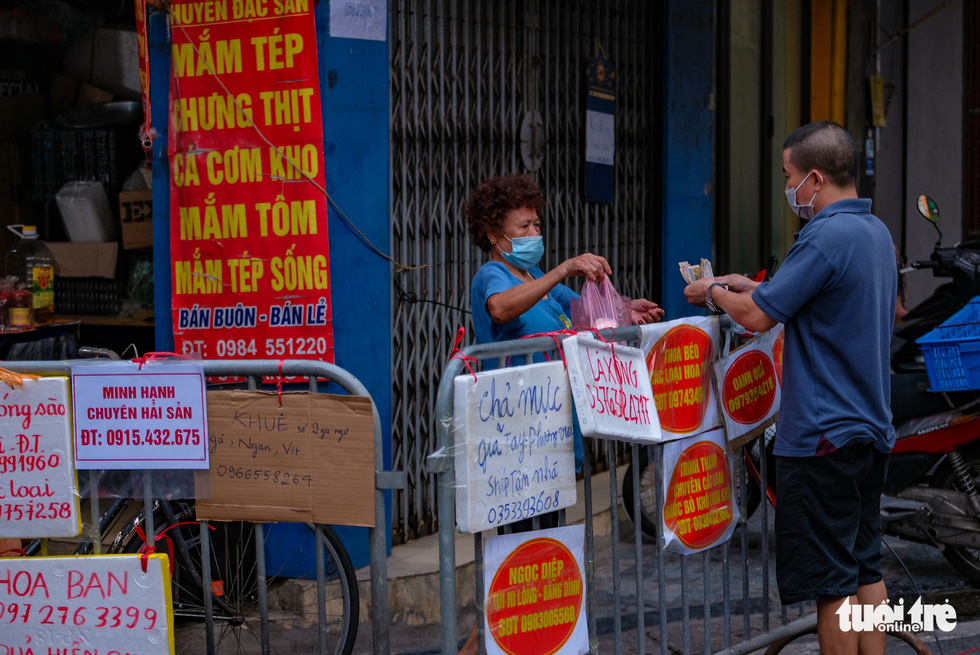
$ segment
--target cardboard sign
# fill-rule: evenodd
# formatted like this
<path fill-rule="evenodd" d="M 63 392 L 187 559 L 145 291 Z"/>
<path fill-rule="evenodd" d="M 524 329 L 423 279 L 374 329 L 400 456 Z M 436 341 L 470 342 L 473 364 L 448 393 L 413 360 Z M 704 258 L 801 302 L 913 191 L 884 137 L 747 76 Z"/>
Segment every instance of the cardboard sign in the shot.
<path fill-rule="evenodd" d="M 209 408 L 208 440 L 211 459 L 209 475 L 212 491 L 211 499 L 197 501 L 197 519 L 202 520 L 232 520 L 322 523 L 374 527 L 375 454 L 373 408 L 370 398 L 299 392 L 283 393 L 280 402 L 277 393 L 256 391 L 209 391 L 207 395 Z"/>
<path fill-rule="evenodd" d="M 485 641 L 488 655 L 581 655 L 589 651 L 584 601 L 586 591 L 584 569 L 584 525 L 578 525 L 531 532 L 490 537 L 484 543 L 484 588 L 488 590 L 484 605 Z"/>
<path fill-rule="evenodd" d="M 76 367 L 72 374 L 75 457 L 77 469 L 206 469 L 208 465 L 207 432 L 207 415 L 204 397 L 203 367 L 199 362 L 182 361 L 178 362 L 153 362 L 140 366 L 132 361 Z"/>
<path fill-rule="evenodd" d="M 588 332 L 564 339 L 562 345 L 581 431 L 584 436 L 622 440 L 640 443 L 651 443 L 661 441 L 661 430 L 643 352 L 638 349 L 599 341 Z"/>
<path fill-rule="evenodd" d="M 292 358 L 334 361 L 327 205 L 324 158 L 323 116 L 319 81 L 315 3 L 308 0 L 288 2 L 171 0 L 168 5 L 171 28 L 170 128 L 169 135 L 172 319 L 175 351 L 207 358 L 234 359 Z"/>
<path fill-rule="evenodd" d="M 713 364 L 720 350 L 720 332 L 718 316 L 687 318 L 669 322 L 642 326 L 641 348 L 646 354 L 646 361 L 662 433 L 664 440 L 690 436 L 718 427 L 721 423 L 712 382 Z"/>
<path fill-rule="evenodd" d="M 715 373 L 720 396 L 726 431 L 732 448 L 740 447 L 762 432 L 776 421 L 779 409 L 780 391 L 771 351 L 772 341 L 765 334 L 715 363 Z"/>
<path fill-rule="evenodd" d="M 665 501 L 663 519 L 665 546 L 674 552 L 686 554 L 694 553 L 728 541 L 740 515 L 734 496 L 732 468 L 726 448 L 725 437 L 721 428 L 697 436 L 664 445 L 664 474 L 663 487 Z"/>
<path fill-rule="evenodd" d="M 141 655 L 169 655 L 174 652 L 170 570 L 166 555 L 148 555 L 145 573 L 140 555 L 0 558 L 0 653 L 100 653 L 137 653 Z"/>
<path fill-rule="evenodd" d="M 23 386 L 8 388 L 0 398 L 0 537 L 24 538 L 77 536 L 81 528 L 78 506 L 77 482 L 72 459 L 67 378 L 25 379 Z"/>
<path fill-rule="evenodd" d="M 475 381 L 473 375 L 460 375 L 455 380 L 455 427 L 456 521 L 461 532 L 479 532 L 573 505 L 577 502 L 574 455 L 574 431 L 568 378 L 560 361 L 483 372 Z"/>

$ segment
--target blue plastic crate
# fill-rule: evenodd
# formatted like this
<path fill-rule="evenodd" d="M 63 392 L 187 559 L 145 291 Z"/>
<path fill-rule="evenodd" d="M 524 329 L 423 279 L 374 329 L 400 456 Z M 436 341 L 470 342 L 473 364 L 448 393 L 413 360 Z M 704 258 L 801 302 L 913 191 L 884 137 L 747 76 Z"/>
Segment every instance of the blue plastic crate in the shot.
<path fill-rule="evenodd" d="M 916 340 L 922 349 L 932 391 L 949 391 L 973 389 L 980 389 L 980 296 L 974 298 L 963 308 L 932 331 Z"/>

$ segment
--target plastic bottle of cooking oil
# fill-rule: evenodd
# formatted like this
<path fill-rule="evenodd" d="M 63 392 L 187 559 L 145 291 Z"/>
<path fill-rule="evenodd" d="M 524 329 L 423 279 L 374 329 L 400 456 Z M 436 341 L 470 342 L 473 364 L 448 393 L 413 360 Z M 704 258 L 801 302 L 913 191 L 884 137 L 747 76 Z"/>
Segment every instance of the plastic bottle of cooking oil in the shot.
<path fill-rule="evenodd" d="M 51 252 L 43 242 L 39 240 L 36 226 L 28 225 L 13 225 L 7 227 L 20 237 L 11 249 L 7 251 L 5 258 L 5 275 L 15 276 L 25 284 L 31 295 L 31 308 L 33 323 L 47 323 L 54 319 L 54 259 Z"/>

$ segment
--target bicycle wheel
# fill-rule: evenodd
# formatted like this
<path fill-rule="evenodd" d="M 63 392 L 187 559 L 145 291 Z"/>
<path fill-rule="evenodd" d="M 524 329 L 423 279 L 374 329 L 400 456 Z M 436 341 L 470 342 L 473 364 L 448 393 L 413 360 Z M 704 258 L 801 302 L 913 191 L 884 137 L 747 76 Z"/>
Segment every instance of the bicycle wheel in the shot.
<path fill-rule="evenodd" d="M 216 654 L 255 652 L 261 647 L 261 619 L 255 546 L 256 530 L 263 529 L 265 538 L 271 652 L 298 653 L 319 652 L 319 629 L 316 582 L 285 577 L 314 558 L 313 525 L 306 525 L 305 535 L 309 542 L 306 548 L 283 535 L 271 536 L 267 525 L 236 521 L 211 523 L 210 540 L 211 583 Z M 200 524 L 196 522 L 193 503 L 181 501 L 159 502 L 154 513 L 156 534 L 165 533 L 166 537 L 157 541 L 157 551 L 166 553 L 173 546 L 172 582 L 177 652 L 197 653 L 205 651 L 204 597 L 202 587 Z M 323 526 L 322 542 L 327 583 L 325 589 L 327 616 L 326 625 L 328 652 L 337 655 L 349 655 L 354 645 L 358 623 L 358 590 L 353 567 L 343 544 L 329 526 Z M 137 553 L 144 544 L 135 527 L 143 524 L 143 513 L 120 532 L 112 546 L 112 552 Z"/>

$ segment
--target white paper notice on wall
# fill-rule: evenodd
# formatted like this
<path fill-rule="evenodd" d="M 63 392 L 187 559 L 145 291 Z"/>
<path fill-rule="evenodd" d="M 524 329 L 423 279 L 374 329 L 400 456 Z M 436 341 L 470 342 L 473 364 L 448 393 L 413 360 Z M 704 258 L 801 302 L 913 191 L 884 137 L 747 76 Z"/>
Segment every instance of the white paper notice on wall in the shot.
<path fill-rule="evenodd" d="M 573 422 L 568 379 L 561 361 L 482 372 L 476 379 L 471 373 L 455 378 L 454 453 L 456 480 L 456 520 L 461 532 L 475 533 L 574 505 L 576 501 Z"/>
<path fill-rule="evenodd" d="M 330 37 L 336 37 L 380 41 L 385 41 L 387 37 L 387 0 L 330 0 Z"/>
<path fill-rule="evenodd" d="M 595 111 L 587 110 L 586 115 L 587 122 L 586 129 L 586 162 L 614 166 L 615 136 L 615 119 L 613 114 Z"/>
<path fill-rule="evenodd" d="M 562 342 L 570 383 L 581 430 L 584 436 L 622 440 L 639 443 L 653 443 L 661 440 L 661 430 L 658 415 L 654 404 L 651 384 L 643 352 L 639 349 L 597 340 L 589 333 L 582 332 Z"/>
<path fill-rule="evenodd" d="M 77 483 L 72 457 L 68 389 L 68 380 L 62 377 L 24 380 L 23 386 L 8 388 L 0 393 L 0 537 L 23 538 L 62 537 L 76 536 L 80 531 Z"/>
<path fill-rule="evenodd" d="M 0 653 L 129 653 L 143 655 L 169 655 L 173 653 L 173 628 L 169 564 L 166 555 L 154 554 L 146 557 L 145 566 L 141 555 L 0 558 Z"/>

